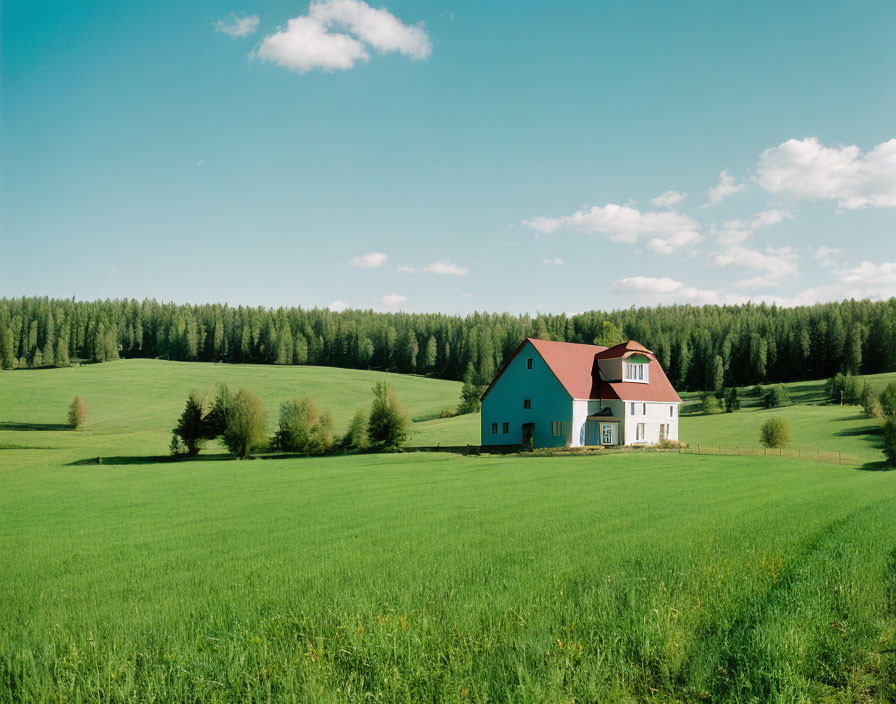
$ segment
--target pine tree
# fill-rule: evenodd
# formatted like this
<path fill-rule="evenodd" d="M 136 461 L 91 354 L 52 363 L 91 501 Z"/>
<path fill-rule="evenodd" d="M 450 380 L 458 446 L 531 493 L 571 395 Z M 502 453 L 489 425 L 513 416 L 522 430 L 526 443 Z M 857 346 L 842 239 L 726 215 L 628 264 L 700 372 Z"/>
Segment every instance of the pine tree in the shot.
<path fill-rule="evenodd" d="M 16 365 L 14 340 L 12 330 L 8 327 L 4 327 L 0 332 L 0 368 L 7 370 L 13 369 Z"/>
<path fill-rule="evenodd" d="M 437 343 L 434 336 L 430 335 L 427 341 L 424 353 L 423 364 L 424 370 L 429 373 L 432 373 L 435 369 L 437 361 Z"/>
<path fill-rule="evenodd" d="M 720 355 L 716 355 L 713 362 L 712 381 L 712 387 L 716 394 L 720 395 L 724 388 L 724 366 L 722 358 Z"/>

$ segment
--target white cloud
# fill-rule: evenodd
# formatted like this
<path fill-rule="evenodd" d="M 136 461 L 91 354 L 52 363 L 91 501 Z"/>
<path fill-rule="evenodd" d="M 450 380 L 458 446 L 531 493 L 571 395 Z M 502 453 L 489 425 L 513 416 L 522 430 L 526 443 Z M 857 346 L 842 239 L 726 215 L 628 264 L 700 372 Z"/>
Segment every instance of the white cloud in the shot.
<path fill-rule="evenodd" d="M 672 190 L 665 192 L 659 196 L 653 198 L 649 201 L 652 206 L 656 208 L 670 209 L 671 208 L 686 198 L 688 194 L 679 192 Z"/>
<path fill-rule="evenodd" d="M 745 302 L 747 298 L 737 294 L 724 294 L 719 290 L 705 290 L 686 286 L 681 282 L 667 277 L 657 278 L 653 277 L 635 276 L 617 280 L 612 287 L 614 294 L 627 295 L 658 302 L 676 302 L 693 303 L 698 305 L 727 303 L 731 304 Z"/>
<path fill-rule="evenodd" d="M 793 218 L 791 211 L 784 209 L 772 209 L 759 212 L 751 221 L 737 219 L 725 222 L 720 230 L 713 228 L 713 233 L 720 244 L 734 245 L 742 243 L 752 235 L 754 230 L 782 222 L 783 220 Z"/>
<path fill-rule="evenodd" d="M 416 269 L 414 267 L 403 265 L 398 265 L 396 269 L 397 273 L 415 273 Z"/>
<path fill-rule="evenodd" d="M 839 209 L 852 209 L 866 206 L 896 207 L 896 138 L 882 143 L 863 155 L 857 146 L 824 147 L 815 137 L 801 140 L 792 139 L 762 153 L 757 164 L 755 181 L 769 193 L 786 200 L 835 200 Z"/>
<path fill-rule="evenodd" d="M 838 272 L 840 279 L 843 283 L 852 284 L 860 283 L 867 286 L 896 286 L 896 262 L 883 262 L 876 264 L 870 261 L 864 261 L 857 266 L 845 269 Z"/>
<path fill-rule="evenodd" d="M 379 252 L 371 252 L 351 259 L 348 263 L 352 266 L 364 268 L 372 268 L 380 266 L 384 264 L 388 261 L 388 257 L 386 254 Z"/>
<path fill-rule="evenodd" d="M 265 37 L 255 53 L 258 57 L 301 73 L 316 69 L 327 71 L 346 70 L 353 67 L 357 61 L 369 61 L 368 47 L 384 53 L 398 52 L 415 60 L 428 57 L 431 53 L 430 39 L 422 23 L 414 26 L 404 24 L 387 10 L 373 8 L 360 0 L 328 0 L 324 2 L 311 2 L 308 14 L 288 20 L 287 27 Z"/>
<path fill-rule="evenodd" d="M 708 196 L 710 200 L 710 204 L 715 204 L 721 201 L 744 188 L 744 184 L 736 184 L 734 179 L 725 169 L 720 173 L 718 183 L 714 186 L 708 189 Z"/>
<path fill-rule="evenodd" d="M 818 247 L 813 256 L 816 261 L 819 261 L 821 266 L 826 267 L 834 266 L 834 255 L 839 254 L 843 251 L 839 248 L 822 245 Z"/>
<path fill-rule="evenodd" d="M 795 261 L 798 257 L 791 247 L 784 247 L 778 248 L 766 247 L 765 253 L 735 245 L 720 253 L 717 253 L 713 260 L 714 265 L 725 267 L 732 266 L 762 272 L 759 276 L 738 282 L 739 286 L 752 289 L 770 288 L 778 286 L 784 279 L 797 273 L 798 269 Z"/>
<path fill-rule="evenodd" d="M 222 32 L 233 38 L 238 38 L 250 35 L 256 31 L 259 24 L 259 19 L 257 15 L 244 16 L 240 17 L 232 12 L 229 24 L 220 19 L 215 24 L 215 31 Z"/>
<path fill-rule="evenodd" d="M 338 298 L 330 303 L 327 307 L 330 310 L 334 312 L 341 312 L 345 310 L 350 306 L 346 303 Z"/>
<path fill-rule="evenodd" d="M 561 258 L 546 258 L 542 260 L 544 264 L 555 265 L 559 266 L 564 264 L 564 260 Z"/>
<path fill-rule="evenodd" d="M 450 275 L 462 277 L 469 275 L 469 268 L 457 265 L 449 261 L 439 261 L 424 268 L 423 270 L 427 272 L 443 275 Z"/>
<path fill-rule="evenodd" d="M 391 293 L 375 299 L 374 301 L 382 305 L 389 307 L 396 306 L 407 300 L 407 297 L 403 295 L 395 293 Z"/>
<path fill-rule="evenodd" d="M 542 216 L 538 216 L 523 222 L 523 224 L 544 234 L 551 233 L 561 227 L 567 227 L 578 232 L 606 234 L 612 241 L 634 243 L 643 235 L 656 235 L 647 246 L 664 254 L 682 246 L 700 241 L 699 224 L 688 216 L 675 212 L 642 212 L 629 206 L 610 203 L 603 207 L 597 206 L 577 211 L 571 215 L 551 218 Z"/>

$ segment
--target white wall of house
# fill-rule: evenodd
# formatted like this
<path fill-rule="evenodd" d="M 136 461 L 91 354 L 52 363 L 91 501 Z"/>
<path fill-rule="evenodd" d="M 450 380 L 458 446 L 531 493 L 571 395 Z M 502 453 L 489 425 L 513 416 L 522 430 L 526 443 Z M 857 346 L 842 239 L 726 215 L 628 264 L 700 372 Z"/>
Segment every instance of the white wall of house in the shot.
<path fill-rule="evenodd" d="M 609 407 L 612 415 L 607 420 L 615 418 L 620 420 L 618 444 L 653 444 L 660 441 L 661 424 L 667 426 L 666 439 L 678 440 L 679 403 L 663 402 L 573 400 L 571 446 L 582 446 L 590 443 L 588 434 L 587 417 Z M 644 439 L 638 439 L 638 424 L 643 424 Z M 635 404 L 634 416 L 631 409 L 632 402 Z"/>

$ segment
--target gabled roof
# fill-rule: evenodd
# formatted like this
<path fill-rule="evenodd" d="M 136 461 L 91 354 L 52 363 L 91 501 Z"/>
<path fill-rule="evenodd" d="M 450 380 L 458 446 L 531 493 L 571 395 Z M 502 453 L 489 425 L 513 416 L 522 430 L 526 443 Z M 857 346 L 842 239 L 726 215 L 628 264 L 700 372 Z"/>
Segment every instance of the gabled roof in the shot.
<path fill-rule="evenodd" d="M 563 386 L 573 399 L 590 399 L 674 402 L 681 401 L 652 352 L 636 342 L 631 341 L 609 348 L 603 346 L 540 340 L 528 337 L 512 354 L 481 397 L 483 401 L 507 367 L 527 344 L 531 343 Z M 635 352 L 645 354 L 649 360 L 649 383 L 629 382 L 607 382 L 601 380 L 598 368 L 598 359 L 618 358 Z"/>

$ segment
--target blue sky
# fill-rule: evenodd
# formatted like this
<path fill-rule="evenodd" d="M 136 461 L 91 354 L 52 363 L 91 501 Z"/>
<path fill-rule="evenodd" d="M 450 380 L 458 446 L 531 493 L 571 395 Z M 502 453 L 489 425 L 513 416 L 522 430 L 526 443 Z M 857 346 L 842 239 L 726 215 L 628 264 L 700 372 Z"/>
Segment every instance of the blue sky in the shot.
<path fill-rule="evenodd" d="M 331 0 L 327 2 L 113 2 L 13 0 L 2 6 L 2 155 L 0 296 L 124 297 L 273 306 L 290 305 L 465 313 L 475 310 L 572 312 L 664 303 L 775 301 L 789 305 L 854 296 L 896 296 L 896 6 L 891 2 L 632 2 L 438 2 Z"/>

